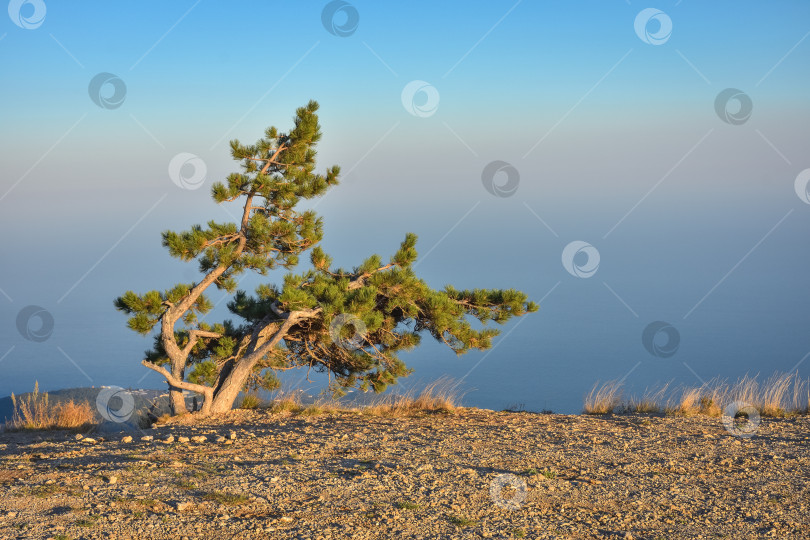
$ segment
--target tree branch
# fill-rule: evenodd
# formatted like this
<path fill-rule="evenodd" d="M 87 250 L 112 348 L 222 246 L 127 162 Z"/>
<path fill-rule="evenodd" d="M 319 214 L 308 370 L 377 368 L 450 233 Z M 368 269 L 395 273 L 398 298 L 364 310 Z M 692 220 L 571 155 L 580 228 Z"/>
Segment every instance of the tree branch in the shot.
<path fill-rule="evenodd" d="M 174 377 L 169 371 L 162 367 L 147 361 L 148 360 L 142 360 L 141 364 L 150 369 L 160 374 L 174 387 L 199 393 L 205 396 L 206 400 L 209 400 L 213 395 L 213 388 L 180 380 Z"/>
<path fill-rule="evenodd" d="M 390 263 L 386 265 L 369 272 L 364 273 L 359 276 L 348 285 L 348 290 L 352 290 L 363 287 L 366 279 L 375 273 L 386 270 L 397 265 L 396 263 Z"/>
<path fill-rule="evenodd" d="M 222 334 L 215 332 L 206 331 L 200 330 L 191 330 L 189 333 L 189 340 L 185 347 L 182 349 L 182 353 L 187 356 L 191 351 L 200 337 L 218 338 L 222 337 Z"/>
<path fill-rule="evenodd" d="M 269 169 L 270 165 L 274 163 L 279 154 L 284 150 L 289 148 L 283 144 L 281 144 L 274 154 L 274 155 L 269 158 L 264 166 L 261 171 L 261 174 L 266 174 L 267 170 Z M 282 165 L 284 164 L 279 164 Z"/>

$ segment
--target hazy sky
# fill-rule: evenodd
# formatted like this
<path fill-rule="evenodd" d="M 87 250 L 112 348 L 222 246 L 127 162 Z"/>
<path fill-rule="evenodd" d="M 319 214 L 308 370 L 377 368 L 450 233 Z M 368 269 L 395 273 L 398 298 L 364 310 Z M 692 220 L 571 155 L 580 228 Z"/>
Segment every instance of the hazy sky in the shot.
<path fill-rule="evenodd" d="M 507 327 L 496 350 L 461 357 L 431 346 L 411 357 L 418 376 L 467 376 L 471 400 L 495 407 L 508 400 L 570 408 L 597 379 L 622 378 L 639 387 L 674 378 L 691 384 L 715 376 L 792 369 L 810 375 L 810 362 L 798 363 L 810 349 L 807 273 L 810 207 L 803 170 L 810 168 L 810 2 L 781 2 L 668 0 L 651 5 L 636 0 L 464 2 L 217 2 L 211 1 L 58 3 L 45 0 L 12 1 L 0 22 L 1 118 L 0 223 L 5 234 L 0 262 L 0 395 L 27 390 L 37 377 L 46 388 L 94 384 L 161 386 L 160 378 L 137 365 L 149 341 L 129 332 L 111 300 L 128 289 L 143 291 L 194 279 L 193 266 L 172 261 L 161 247 L 159 232 L 213 219 L 232 220 L 237 209 L 217 207 L 209 198 L 210 185 L 234 170 L 227 140 L 255 141 L 271 123 L 286 131 L 296 108 L 315 98 L 321 105 L 320 167 L 342 165 L 342 183 L 314 206 L 325 219 L 324 249 L 348 267 L 375 251 L 387 258 L 409 230 L 420 235 L 418 271 L 434 286 L 520 287 L 541 303 L 541 312 Z M 680 341 L 672 356 L 650 354 L 642 340 L 643 330 L 657 320 L 676 328 Z M 41 306 L 54 321 L 44 341 L 21 335 L 39 324 L 39 314 L 18 329 L 19 314 L 27 305 Z M 668 334 L 657 332 L 656 343 L 666 348 Z"/>

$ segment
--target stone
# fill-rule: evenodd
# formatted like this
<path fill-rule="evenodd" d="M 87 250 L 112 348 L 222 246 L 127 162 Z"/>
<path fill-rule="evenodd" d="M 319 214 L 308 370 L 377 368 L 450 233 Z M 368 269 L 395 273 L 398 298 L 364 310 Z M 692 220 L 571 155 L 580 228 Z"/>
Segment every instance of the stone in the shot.
<path fill-rule="evenodd" d="M 133 441 L 133 437 L 131 436 L 126 436 L 122 438 L 121 442 L 124 443 L 130 443 Z"/>

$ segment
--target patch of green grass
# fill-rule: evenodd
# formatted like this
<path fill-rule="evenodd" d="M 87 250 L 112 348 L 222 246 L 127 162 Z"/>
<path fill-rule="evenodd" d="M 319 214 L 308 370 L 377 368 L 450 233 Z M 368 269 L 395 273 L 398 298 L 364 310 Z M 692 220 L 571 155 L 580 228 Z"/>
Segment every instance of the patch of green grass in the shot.
<path fill-rule="evenodd" d="M 523 538 L 527 535 L 526 534 L 525 530 L 521 529 L 514 529 L 512 533 L 512 535 L 516 538 Z"/>
<path fill-rule="evenodd" d="M 541 475 L 548 479 L 556 479 L 556 472 L 549 470 L 542 470 L 535 468 L 530 468 L 525 470 L 522 474 L 526 476 L 530 476 Z"/>
<path fill-rule="evenodd" d="M 72 540 L 71 538 L 66 535 L 60 534 L 56 534 L 58 535 L 53 536 L 54 540 Z"/>
<path fill-rule="evenodd" d="M 183 480 L 176 483 L 177 487 L 186 490 L 196 489 L 198 485 L 194 483 L 187 480 Z"/>
<path fill-rule="evenodd" d="M 98 523 L 96 523 L 99 518 L 99 516 L 92 515 L 88 515 L 86 518 L 82 518 L 73 523 L 76 525 L 82 527 L 93 527 Z"/>
<path fill-rule="evenodd" d="M 55 494 L 62 492 L 64 487 L 58 484 L 54 483 L 55 484 L 45 484 L 37 486 L 30 488 L 29 493 L 34 496 L 38 498 L 47 498 Z"/>
<path fill-rule="evenodd" d="M 221 492 L 212 492 L 205 495 L 203 499 L 216 502 L 225 505 L 233 506 L 237 505 L 246 504 L 249 500 L 247 496 L 240 494 L 233 494 Z"/>
<path fill-rule="evenodd" d="M 410 501 L 402 500 L 404 501 L 397 501 L 396 506 L 401 509 L 414 510 L 415 510 L 419 509 L 419 505 L 417 503 Z"/>
<path fill-rule="evenodd" d="M 452 515 L 448 515 L 448 519 L 450 522 L 458 527 L 466 527 L 475 526 L 479 523 L 477 521 L 468 519 L 461 516 Z"/>
<path fill-rule="evenodd" d="M 137 499 L 136 498 L 135 503 L 141 506 L 145 506 L 150 507 L 156 505 L 159 501 L 149 498 L 151 499 Z"/>

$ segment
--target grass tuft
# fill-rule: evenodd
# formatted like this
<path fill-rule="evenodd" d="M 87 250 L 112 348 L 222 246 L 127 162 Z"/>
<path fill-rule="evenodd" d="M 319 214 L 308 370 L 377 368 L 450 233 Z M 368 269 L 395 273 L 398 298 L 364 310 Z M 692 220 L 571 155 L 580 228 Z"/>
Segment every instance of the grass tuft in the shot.
<path fill-rule="evenodd" d="M 458 389 L 458 383 L 446 378 L 442 378 L 426 386 L 416 397 L 412 391 L 404 394 L 381 396 L 362 410 L 363 413 L 374 416 L 400 417 L 420 412 L 436 412 L 453 413 L 459 406 L 460 397 Z"/>
<path fill-rule="evenodd" d="M 205 500 L 213 501 L 224 505 L 231 506 L 246 504 L 249 500 L 247 496 L 240 494 L 234 494 L 214 491 L 203 496 Z"/>
<path fill-rule="evenodd" d="M 5 424 L 5 430 L 12 431 L 45 430 L 58 429 L 83 429 L 87 428 L 95 423 L 94 411 L 88 402 L 77 403 L 72 400 L 60 402 L 53 405 L 50 405 L 48 393 L 39 393 L 38 382 L 35 382 L 34 391 L 26 396 L 19 398 L 12 393 L 11 397 L 14 411 L 12 419 Z"/>
<path fill-rule="evenodd" d="M 615 412 L 662 413 L 680 416 L 704 415 L 718 418 L 731 403 L 739 402 L 754 406 L 763 417 L 779 417 L 810 413 L 810 379 L 801 379 L 797 373 L 776 373 L 760 383 L 757 376 L 746 375 L 731 384 L 725 379 L 716 378 L 698 387 L 684 387 L 677 391 L 670 391 L 668 383 L 656 391 L 646 391 L 642 398 L 622 400 L 621 383 L 617 381 L 609 381 L 601 385 L 597 383 L 585 398 L 584 410 L 585 414 L 605 414 Z"/>
<path fill-rule="evenodd" d="M 452 515 L 448 515 L 448 519 L 450 522 L 458 527 L 465 527 L 476 526 L 479 522 L 460 516 Z"/>
<path fill-rule="evenodd" d="M 608 414 L 614 412 L 614 410 L 620 407 L 622 398 L 621 389 L 621 382 L 617 381 L 609 381 L 601 385 L 597 381 L 589 393 L 585 398 L 584 409 L 585 414 Z"/>
<path fill-rule="evenodd" d="M 242 399 L 238 408 L 243 409 L 258 409 L 262 404 L 262 400 L 255 393 L 249 393 L 244 395 Z"/>

